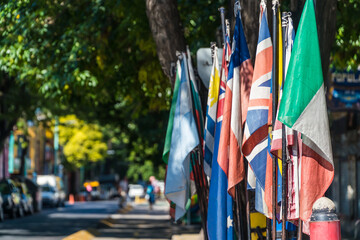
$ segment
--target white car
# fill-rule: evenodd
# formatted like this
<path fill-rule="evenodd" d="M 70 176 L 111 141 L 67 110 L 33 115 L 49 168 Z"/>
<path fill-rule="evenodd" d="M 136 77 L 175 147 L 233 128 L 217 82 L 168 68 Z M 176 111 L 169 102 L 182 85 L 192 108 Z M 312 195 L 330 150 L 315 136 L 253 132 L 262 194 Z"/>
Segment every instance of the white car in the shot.
<path fill-rule="evenodd" d="M 128 196 L 131 198 L 139 197 L 141 198 L 145 196 L 145 191 L 143 186 L 139 184 L 129 184 L 129 189 Z"/>
<path fill-rule="evenodd" d="M 49 205 L 52 207 L 64 206 L 65 204 L 65 195 L 64 186 L 62 181 L 60 177 L 53 175 L 38 175 L 37 178 L 37 184 L 42 188 L 42 192 L 43 204 L 45 205 Z"/>

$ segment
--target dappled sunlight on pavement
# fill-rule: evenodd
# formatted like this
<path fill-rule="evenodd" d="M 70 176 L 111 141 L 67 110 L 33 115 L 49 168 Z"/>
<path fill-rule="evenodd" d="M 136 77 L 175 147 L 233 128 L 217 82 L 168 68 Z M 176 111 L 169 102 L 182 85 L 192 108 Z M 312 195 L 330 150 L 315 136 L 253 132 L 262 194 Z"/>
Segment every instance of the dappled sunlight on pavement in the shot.
<path fill-rule="evenodd" d="M 98 236 L 93 239 L 99 240 L 120 239 L 125 240 L 136 239 L 140 239 L 147 240 L 145 239 L 158 240 L 171 239 L 173 235 L 180 232 L 187 233 L 195 233 L 195 237 L 199 233 L 200 229 L 198 225 L 189 226 L 184 229 L 186 227 L 179 225 L 175 225 L 171 223 L 169 213 L 169 204 L 165 201 L 157 201 L 152 210 L 151 211 L 147 202 L 143 202 L 139 204 L 133 203 L 131 206 L 119 211 L 119 213 L 111 214 L 108 218 L 101 221 L 98 229 L 97 230 Z M 186 238 L 190 240 L 200 238 Z"/>

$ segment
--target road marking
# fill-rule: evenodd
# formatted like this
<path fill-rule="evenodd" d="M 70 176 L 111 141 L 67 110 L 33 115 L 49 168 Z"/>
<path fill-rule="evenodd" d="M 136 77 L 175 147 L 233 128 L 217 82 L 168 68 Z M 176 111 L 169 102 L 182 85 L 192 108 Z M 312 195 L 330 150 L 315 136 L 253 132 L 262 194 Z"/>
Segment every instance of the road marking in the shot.
<path fill-rule="evenodd" d="M 98 236 L 99 234 L 99 232 L 95 229 L 88 229 L 86 230 L 81 230 L 62 239 L 63 240 L 91 240 L 95 238 L 95 236 Z"/>
<path fill-rule="evenodd" d="M 104 219 L 100 221 L 102 223 L 107 226 L 111 228 L 115 225 L 109 221 L 111 219 Z"/>

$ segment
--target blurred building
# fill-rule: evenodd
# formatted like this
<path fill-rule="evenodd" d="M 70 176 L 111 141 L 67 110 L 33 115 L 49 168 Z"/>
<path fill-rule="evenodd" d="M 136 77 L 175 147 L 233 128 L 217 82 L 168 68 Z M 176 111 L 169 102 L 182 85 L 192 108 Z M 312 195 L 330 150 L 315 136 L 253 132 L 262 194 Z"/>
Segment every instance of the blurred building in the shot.
<path fill-rule="evenodd" d="M 360 126 L 360 71 L 333 71 L 331 84 L 328 89 L 328 102 L 329 116 L 335 168 L 335 175 L 334 180 L 326 195 L 335 202 L 342 224 L 342 236 L 346 238 L 355 239 L 360 239 L 360 228 L 358 219 L 360 219 Z"/>
<path fill-rule="evenodd" d="M 29 122 L 26 135 L 23 131 L 19 130 L 14 131 L 13 169 L 11 173 L 16 174 L 20 174 L 21 158 L 24 157 L 25 161 L 25 175 L 31 178 L 37 175 L 45 175 L 54 173 L 54 156 L 53 137 L 53 133 L 50 127 L 46 127 L 44 123 L 40 122 L 38 126 L 36 126 Z M 27 141 L 27 145 L 23 144 L 24 141 Z M 23 149 L 27 147 L 27 150 Z"/>

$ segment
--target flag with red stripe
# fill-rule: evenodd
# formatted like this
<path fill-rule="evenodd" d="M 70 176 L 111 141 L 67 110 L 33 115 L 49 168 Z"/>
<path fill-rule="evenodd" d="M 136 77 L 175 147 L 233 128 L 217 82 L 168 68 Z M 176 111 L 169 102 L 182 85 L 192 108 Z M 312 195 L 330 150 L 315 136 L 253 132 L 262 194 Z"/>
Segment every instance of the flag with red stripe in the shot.
<path fill-rule="evenodd" d="M 218 159 L 219 165 L 226 175 L 228 179 L 228 191 L 231 196 L 235 197 L 235 185 L 245 178 L 244 163 L 241 152 L 240 147 L 242 144 L 242 130 L 246 117 L 249 99 L 253 69 L 239 13 L 238 14 L 236 21 L 233 44 L 233 50 L 229 66 L 229 73 L 226 87 L 222 128 L 220 137 Z"/>
<path fill-rule="evenodd" d="M 269 140 L 268 142 L 269 122 L 269 118 L 271 121 L 271 112 L 268 110 L 271 105 L 271 97 L 270 93 L 272 73 L 272 64 L 273 50 L 270 33 L 268 27 L 266 5 L 261 3 L 260 7 L 261 9 L 259 35 L 255 61 L 255 65 L 247 114 L 244 131 L 243 153 L 250 165 L 256 179 L 256 202 L 255 206 L 258 211 L 267 215 L 267 211 L 263 202 L 263 192 L 265 188 L 266 164 L 268 152 Z"/>

